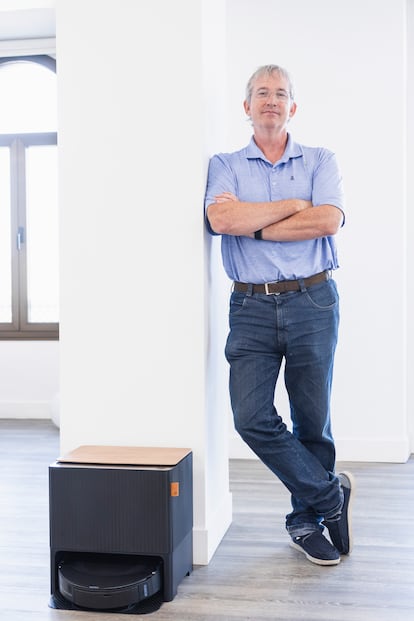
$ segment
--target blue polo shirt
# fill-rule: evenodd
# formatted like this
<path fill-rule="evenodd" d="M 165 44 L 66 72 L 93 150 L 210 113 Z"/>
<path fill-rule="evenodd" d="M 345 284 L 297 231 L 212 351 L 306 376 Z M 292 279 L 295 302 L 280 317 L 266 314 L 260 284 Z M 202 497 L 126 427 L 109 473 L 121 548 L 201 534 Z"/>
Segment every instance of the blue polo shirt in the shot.
<path fill-rule="evenodd" d="M 252 138 L 248 146 L 238 152 L 214 155 L 210 161 L 205 201 L 205 208 L 214 201 L 215 196 L 225 191 L 234 193 L 240 201 L 263 202 L 294 198 L 310 200 L 314 206 L 325 204 L 333 205 L 344 211 L 344 201 L 342 180 L 334 153 L 324 148 L 304 146 L 294 142 L 289 134 L 285 151 L 281 159 L 273 164 L 268 160 Z M 338 269 L 337 251 L 334 237 L 330 236 L 305 241 L 285 242 L 262 241 L 243 236 L 222 235 L 222 254 L 224 269 L 231 280 L 256 284 L 280 280 L 304 278 L 328 269 Z"/>

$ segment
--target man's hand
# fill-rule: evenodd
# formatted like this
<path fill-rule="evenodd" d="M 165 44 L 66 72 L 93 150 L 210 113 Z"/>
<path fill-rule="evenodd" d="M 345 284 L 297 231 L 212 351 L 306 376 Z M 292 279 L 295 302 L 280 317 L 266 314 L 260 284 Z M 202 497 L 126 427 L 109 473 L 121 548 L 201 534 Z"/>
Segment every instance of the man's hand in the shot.
<path fill-rule="evenodd" d="M 223 192 L 222 194 L 215 196 L 215 199 L 216 203 L 222 203 L 228 201 L 237 201 L 240 199 L 230 192 Z"/>

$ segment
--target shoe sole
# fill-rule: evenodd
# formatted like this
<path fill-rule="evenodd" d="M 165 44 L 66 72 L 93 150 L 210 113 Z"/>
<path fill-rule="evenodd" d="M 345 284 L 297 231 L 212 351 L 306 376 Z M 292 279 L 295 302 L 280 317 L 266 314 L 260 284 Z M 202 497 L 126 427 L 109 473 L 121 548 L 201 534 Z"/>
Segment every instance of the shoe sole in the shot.
<path fill-rule="evenodd" d="M 340 558 L 336 559 L 326 560 L 317 558 L 312 556 L 308 553 L 300 546 L 292 541 L 289 542 L 289 543 L 291 547 L 299 551 L 304 554 L 309 561 L 315 564 L 325 566 L 330 566 L 339 564 L 341 559 Z"/>
<path fill-rule="evenodd" d="M 338 474 L 345 476 L 349 481 L 350 485 L 349 490 L 350 490 L 347 511 L 348 534 L 349 538 L 349 548 L 347 552 L 341 552 L 342 555 L 348 555 L 352 552 L 353 546 L 352 516 L 352 512 L 355 489 L 356 485 L 354 476 L 350 472 L 346 471 L 342 471 Z"/>

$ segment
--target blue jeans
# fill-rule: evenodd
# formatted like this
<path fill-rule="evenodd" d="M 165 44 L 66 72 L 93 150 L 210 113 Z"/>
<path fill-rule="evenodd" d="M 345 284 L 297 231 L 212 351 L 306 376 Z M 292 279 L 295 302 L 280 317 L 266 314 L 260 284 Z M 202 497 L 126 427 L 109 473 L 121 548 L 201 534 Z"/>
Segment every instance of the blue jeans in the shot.
<path fill-rule="evenodd" d="M 339 319 L 339 300 L 335 282 L 331 279 L 307 288 L 302 284 L 301 291 L 271 295 L 233 292 L 230 301 L 230 332 L 227 340 L 225 353 L 230 366 L 230 395 L 236 429 L 243 439 L 262 461 L 278 477 L 291 493 L 293 511 L 286 518 L 286 527 L 291 536 L 301 536 L 321 528 L 321 520 L 336 518 L 341 510 L 343 499 L 338 479 L 335 474 L 335 447 L 331 431 L 330 412 L 331 385 Z M 292 432 L 288 430 L 274 405 L 276 383 L 283 359 L 285 363 L 284 381 L 289 398 Z"/>

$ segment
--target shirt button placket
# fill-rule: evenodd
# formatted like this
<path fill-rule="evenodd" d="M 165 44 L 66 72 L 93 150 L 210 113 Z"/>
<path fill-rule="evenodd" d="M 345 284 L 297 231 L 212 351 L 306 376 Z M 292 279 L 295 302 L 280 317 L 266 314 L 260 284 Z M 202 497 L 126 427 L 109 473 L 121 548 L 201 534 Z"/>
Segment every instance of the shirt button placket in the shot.
<path fill-rule="evenodd" d="M 277 179 L 277 169 L 273 166 L 271 173 L 270 180 L 270 184 L 271 200 L 276 200 Z"/>

